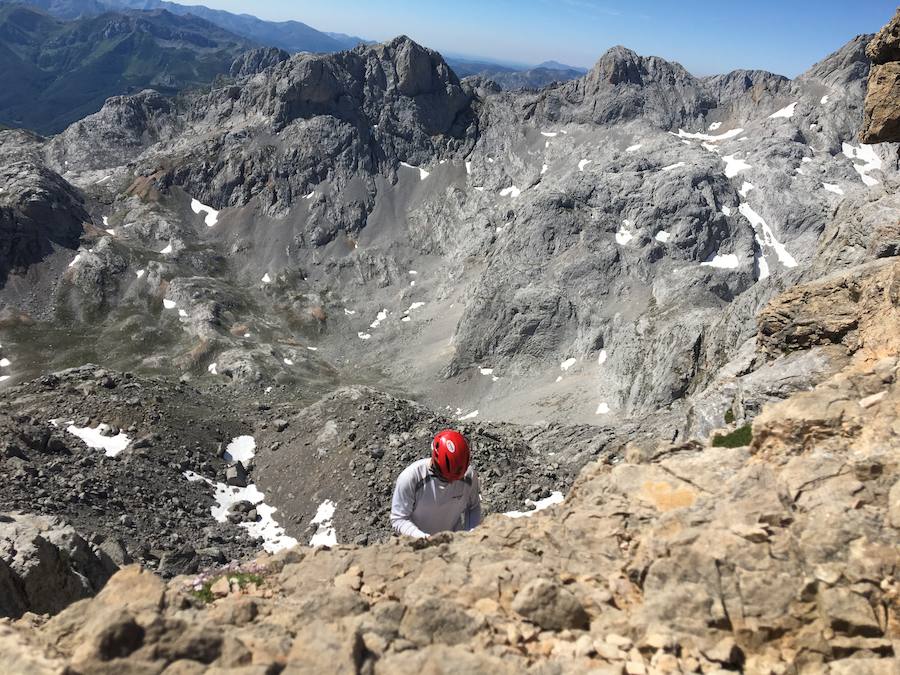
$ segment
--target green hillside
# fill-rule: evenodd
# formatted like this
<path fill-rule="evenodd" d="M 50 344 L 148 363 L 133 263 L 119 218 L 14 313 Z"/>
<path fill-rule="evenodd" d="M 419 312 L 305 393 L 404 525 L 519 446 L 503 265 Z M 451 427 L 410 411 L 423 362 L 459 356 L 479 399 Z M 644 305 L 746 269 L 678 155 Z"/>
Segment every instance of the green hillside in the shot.
<path fill-rule="evenodd" d="M 176 16 L 165 11 L 114 13 L 68 21 L 56 19 L 35 9 L 19 5 L 0 5 L 0 115 L 0 124 L 29 128 L 43 134 L 57 133 L 73 122 L 100 109 L 107 98 L 151 88 L 167 94 L 210 84 L 218 75 L 227 73 L 234 58 L 252 44 L 201 19 L 188 16 Z"/>

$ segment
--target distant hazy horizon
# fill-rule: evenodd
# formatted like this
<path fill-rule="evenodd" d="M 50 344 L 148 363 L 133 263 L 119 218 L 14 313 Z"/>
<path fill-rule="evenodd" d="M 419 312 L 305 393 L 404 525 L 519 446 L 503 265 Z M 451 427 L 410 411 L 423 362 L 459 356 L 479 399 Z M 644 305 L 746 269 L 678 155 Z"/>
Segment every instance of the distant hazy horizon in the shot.
<path fill-rule="evenodd" d="M 770 70 L 793 78 L 859 34 L 877 32 L 893 15 L 897 3 L 885 0 L 823 0 L 762 0 L 752 3 L 651 0 L 597 2 L 593 0 L 459 0 L 454 3 L 440 3 L 427 0 L 343 0 L 327 3 L 291 0 L 273 0 L 263 3 L 240 0 L 180 0 L 182 4 L 198 4 L 275 21 L 298 20 L 322 31 L 347 33 L 380 42 L 402 34 L 445 54 L 517 64 L 536 64 L 550 59 L 589 69 L 609 47 L 621 44 L 643 55 L 654 55 L 679 62 L 697 76 L 743 68 Z"/>

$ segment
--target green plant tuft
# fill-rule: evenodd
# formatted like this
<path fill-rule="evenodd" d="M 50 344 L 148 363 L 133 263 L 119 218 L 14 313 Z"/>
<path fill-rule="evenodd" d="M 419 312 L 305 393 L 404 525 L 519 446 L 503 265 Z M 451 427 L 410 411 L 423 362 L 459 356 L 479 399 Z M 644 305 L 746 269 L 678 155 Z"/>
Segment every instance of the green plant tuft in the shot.
<path fill-rule="evenodd" d="M 735 448 L 747 446 L 752 442 L 752 431 L 751 426 L 747 424 L 725 435 L 720 435 L 714 436 L 712 444 L 715 447 Z"/>
<path fill-rule="evenodd" d="M 191 595 L 206 604 L 213 602 L 215 598 L 211 590 L 212 587 L 220 578 L 225 577 L 229 579 L 233 587 L 236 584 L 239 588 L 243 589 L 252 584 L 259 586 L 263 584 L 264 578 L 258 574 L 241 572 L 230 572 L 211 577 L 202 583 L 202 585 L 196 586 L 191 591 Z"/>
<path fill-rule="evenodd" d="M 725 423 L 732 424 L 735 420 L 734 413 L 732 409 L 728 409 L 725 413 L 724 418 Z"/>

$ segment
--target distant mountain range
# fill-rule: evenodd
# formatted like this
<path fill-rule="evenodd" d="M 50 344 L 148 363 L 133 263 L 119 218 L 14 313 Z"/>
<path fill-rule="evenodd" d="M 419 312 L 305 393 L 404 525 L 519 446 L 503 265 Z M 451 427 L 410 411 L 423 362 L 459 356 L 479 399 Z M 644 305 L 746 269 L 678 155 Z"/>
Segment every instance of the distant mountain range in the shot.
<path fill-rule="evenodd" d="M 55 17 L 68 20 L 95 16 L 112 11 L 141 10 L 165 10 L 177 15 L 191 15 L 208 21 L 212 24 L 260 45 L 273 46 L 292 52 L 305 51 L 327 53 L 349 49 L 366 40 L 340 33 L 324 33 L 298 21 L 275 22 L 262 20 L 254 16 L 212 9 L 201 5 L 185 5 L 163 0 L 0 0 L 0 2 L 25 4 L 40 8 Z"/>
<path fill-rule="evenodd" d="M 492 80 L 505 89 L 537 89 L 542 88 L 554 82 L 564 82 L 584 76 L 588 71 L 587 69 L 571 66 L 554 61 L 547 61 L 531 68 L 519 69 L 486 61 L 471 60 L 460 58 L 448 58 L 447 61 L 459 77 L 477 76 Z"/>
<path fill-rule="evenodd" d="M 0 124 L 29 128 L 43 134 L 58 133 L 72 122 L 98 110 L 109 97 L 138 91 L 150 87 L 170 96 L 184 89 L 207 85 L 220 75 L 227 74 L 236 56 L 253 46 L 250 42 L 196 17 L 175 15 L 166 11 L 110 13 L 64 21 L 29 7 L 15 4 L 0 4 L 0 69 L 3 85 L 0 89 Z"/>
<path fill-rule="evenodd" d="M 252 47 L 274 47 L 290 52 L 338 52 L 369 42 L 357 36 L 319 31 L 299 21 L 274 22 L 197 5 L 184 5 L 164 0 L 0 0 L 0 67 L 4 74 L 0 102 L 0 124 L 28 128 L 43 134 L 55 134 L 74 121 L 99 110 L 107 98 L 151 88 L 167 95 L 210 84 L 217 77 L 228 74 L 235 57 Z M 459 77 L 477 76 L 492 80 L 505 89 L 541 88 L 551 83 L 571 80 L 582 76 L 588 71 L 550 60 L 530 69 L 459 57 L 447 60 Z"/>

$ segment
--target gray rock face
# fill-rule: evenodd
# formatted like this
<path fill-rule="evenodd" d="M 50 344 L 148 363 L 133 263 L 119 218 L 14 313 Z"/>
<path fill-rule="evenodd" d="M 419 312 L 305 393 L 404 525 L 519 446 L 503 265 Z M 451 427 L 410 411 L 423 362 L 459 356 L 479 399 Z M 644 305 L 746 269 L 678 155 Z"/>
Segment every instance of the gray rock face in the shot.
<path fill-rule="evenodd" d="M 291 57 L 289 53 L 281 49 L 270 47 L 249 50 L 240 55 L 233 63 L 230 70 L 230 75 L 234 78 L 238 79 L 255 75 L 273 66 L 288 60 Z"/>
<path fill-rule="evenodd" d="M 0 589 L 0 616 L 17 618 L 26 612 L 43 613 L 57 613 L 73 602 L 94 595 L 118 568 L 109 558 L 97 552 L 69 526 L 57 519 L 14 513 L 0 514 Z"/>
<path fill-rule="evenodd" d="M 44 167 L 28 161 L 17 161 L 0 167 L 0 185 L 4 186 L 0 194 L 0 283 L 4 282 L 11 271 L 22 271 L 46 258 L 57 248 L 77 249 L 83 230 L 83 223 L 90 220 L 80 194 L 57 174 Z"/>

